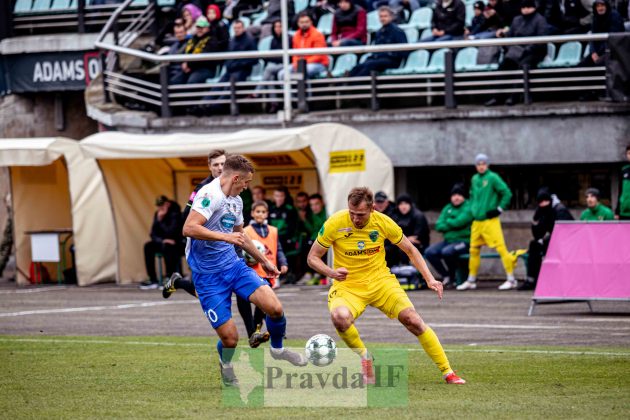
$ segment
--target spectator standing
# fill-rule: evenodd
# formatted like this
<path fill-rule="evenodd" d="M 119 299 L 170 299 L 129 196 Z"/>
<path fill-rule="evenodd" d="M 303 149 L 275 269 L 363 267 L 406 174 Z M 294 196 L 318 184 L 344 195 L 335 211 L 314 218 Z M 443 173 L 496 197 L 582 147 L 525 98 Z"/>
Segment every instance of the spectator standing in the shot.
<path fill-rule="evenodd" d="M 194 4 L 190 3 L 183 6 L 182 11 L 182 17 L 184 21 L 184 26 L 186 29 L 188 35 L 193 36 L 197 33 L 195 26 L 197 21 L 199 17 L 203 15 L 201 9 Z"/>
<path fill-rule="evenodd" d="M 288 189 L 283 186 L 279 186 L 274 190 L 272 204 L 269 210 L 269 224 L 277 228 L 280 242 L 285 253 L 295 250 L 296 244 L 295 240 L 297 229 L 297 214 L 296 210 L 292 204 Z M 295 267 L 295 257 L 288 257 L 290 267 Z"/>
<path fill-rule="evenodd" d="M 533 239 L 529 244 L 527 264 L 527 276 L 526 280 L 517 290 L 534 290 L 541 268 L 543 258 L 546 254 L 553 229 L 556 221 L 561 220 L 575 220 L 567 208 L 563 205 L 555 194 L 551 194 L 547 188 L 543 187 L 538 191 L 536 199 L 538 204 L 534 214 L 531 229 L 532 229 Z"/>
<path fill-rule="evenodd" d="M 372 54 L 362 63 L 353 68 L 349 75 L 353 77 L 369 76 L 372 71 L 382 72 L 387 69 L 399 67 L 402 60 L 406 57 L 407 53 L 403 52 L 395 52 L 381 52 Z M 376 33 L 374 45 L 395 44 L 407 43 L 407 39 L 405 33 L 393 22 L 394 14 L 391 8 L 383 6 L 378 9 L 379 20 L 382 26 Z"/>
<path fill-rule="evenodd" d="M 331 38 L 331 45 L 334 47 L 365 45 L 367 41 L 367 13 L 363 8 L 355 4 L 353 0 L 339 0 L 338 7 L 334 15 Z"/>
<path fill-rule="evenodd" d="M 181 213 L 179 205 L 165 196 L 161 196 L 156 199 L 157 210 L 154 215 L 150 233 L 151 240 L 144 245 L 145 266 L 149 279 L 141 284 L 140 288 L 144 290 L 151 289 L 157 289 L 159 285 L 155 267 L 155 258 L 158 253 L 163 255 L 166 268 L 166 275 L 170 277 L 177 269 L 179 259 L 181 255 L 182 228 Z"/>
<path fill-rule="evenodd" d="M 293 49 L 320 48 L 326 48 L 327 46 L 324 35 L 313 26 L 313 21 L 309 13 L 301 12 L 298 18 L 298 30 L 294 35 L 292 41 Z M 329 64 L 329 59 L 327 55 L 310 55 L 306 56 L 293 56 L 291 71 L 296 73 L 298 66 L 298 61 L 303 58 L 306 62 L 306 69 L 307 77 L 313 77 L 326 70 Z M 283 81 L 284 75 L 284 70 L 278 71 L 278 79 Z"/>
<path fill-rule="evenodd" d="M 410 195 L 406 194 L 402 194 L 397 197 L 396 204 L 392 219 L 396 222 L 413 245 L 423 254 L 425 249 L 429 246 L 430 240 L 430 232 L 427 220 L 423 213 L 418 209 L 414 205 Z M 401 264 L 409 264 L 409 260 L 406 254 L 399 252 L 397 262 Z"/>
<path fill-rule="evenodd" d="M 605 221 L 614 220 L 614 214 L 611 209 L 600 202 L 600 191 L 595 188 L 588 188 L 586 191 L 586 196 L 587 208 L 581 213 L 580 220 L 583 221 Z"/>
<path fill-rule="evenodd" d="M 393 203 L 389 201 L 387 195 L 382 191 L 380 191 L 375 194 L 374 202 L 374 206 L 375 210 L 388 216 L 392 217 L 396 207 Z"/>
<path fill-rule="evenodd" d="M 536 12 L 535 0 L 523 0 L 521 4 L 521 15 L 513 19 L 511 27 L 508 30 L 500 29 L 496 32 L 497 37 L 526 37 L 541 36 L 547 34 L 547 24 L 544 17 Z M 515 45 L 508 47 L 503 60 L 499 66 L 499 70 L 515 70 L 527 66 L 534 69 L 544 58 L 547 50 L 545 44 L 530 44 L 525 46 L 521 45 Z M 495 97 L 486 102 L 485 106 L 492 106 L 498 104 L 498 97 Z M 509 106 L 514 104 L 515 100 L 515 95 L 510 95 L 504 103 Z"/>
<path fill-rule="evenodd" d="M 442 277 L 442 282 L 445 287 L 455 281 L 455 277 L 458 266 L 458 259 L 460 255 L 467 253 L 470 247 L 470 242 L 471 226 L 473 219 L 470 204 L 466 199 L 463 184 L 455 184 L 451 191 L 450 203 L 444 207 L 436 223 L 436 231 L 443 233 L 443 241 L 432 245 L 427 248 L 425 253 L 425 257 Z"/>
<path fill-rule="evenodd" d="M 620 183 L 618 204 L 616 210 L 616 218 L 620 220 L 630 220 L 630 144 L 626 148 L 625 153 L 628 163 L 622 167 Z"/>
<path fill-rule="evenodd" d="M 464 3 L 460 0 L 437 0 L 433 11 L 432 24 L 432 37 L 427 39 L 426 42 L 435 41 L 446 41 L 463 39 L 465 29 L 466 11 Z"/>
<path fill-rule="evenodd" d="M 564 0 L 564 14 L 562 28 L 564 34 L 579 34 L 588 32 L 591 28 L 593 15 L 592 11 L 593 7 L 593 0 Z"/>
<path fill-rule="evenodd" d="M 481 261 L 480 256 L 481 245 L 496 249 L 500 257 L 507 276 L 506 281 L 499 286 L 499 290 L 507 290 L 517 288 L 517 283 L 513 273 L 516 260 L 509 252 L 506 247 L 499 216 L 506 209 L 510 202 L 512 194 L 504 180 L 497 174 L 489 169 L 489 157 L 484 154 L 478 154 L 475 159 L 477 173 L 472 177 L 470 192 L 471 209 L 474 220 L 471 227 L 469 274 L 467 281 L 458 286 L 456 290 L 476 289 L 477 275 Z"/>
<path fill-rule="evenodd" d="M 303 245 L 302 249 L 307 251 L 301 253 L 301 256 L 303 267 L 309 267 L 305 264 L 308 255 L 308 251 L 316 240 L 319 232 L 327 219 L 327 214 L 323 198 L 320 194 L 316 193 L 309 197 L 309 213 L 304 223 L 305 229 L 307 233 L 306 241 Z M 305 273 L 300 282 L 302 283 L 315 284 L 319 284 L 322 276 L 316 272 L 313 274 L 307 268 Z"/>

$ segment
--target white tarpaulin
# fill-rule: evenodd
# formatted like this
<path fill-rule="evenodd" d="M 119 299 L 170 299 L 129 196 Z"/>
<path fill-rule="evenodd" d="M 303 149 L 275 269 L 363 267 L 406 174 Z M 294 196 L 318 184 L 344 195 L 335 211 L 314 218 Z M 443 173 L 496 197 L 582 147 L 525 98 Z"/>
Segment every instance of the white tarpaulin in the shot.
<path fill-rule="evenodd" d="M 10 167 L 17 265 L 19 269 L 18 284 L 27 284 L 31 257 L 30 241 L 26 231 L 72 228 L 75 247 L 77 276 L 80 286 L 114 280 L 116 272 L 114 224 L 101 172 L 93 158 L 87 158 L 81 153 L 78 142 L 62 138 L 39 138 L 35 139 L 0 139 L 0 166 Z"/>
<path fill-rule="evenodd" d="M 367 186 L 375 191 L 382 190 L 393 197 L 393 168 L 390 160 L 377 145 L 357 130 L 338 124 L 319 124 L 306 127 L 272 130 L 247 130 L 231 133 L 147 135 L 116 132 L 106 132 L 93 135 L 80 142 L 80 146 L 86 157 L 96 159 L 102 169 L 114 214 L 118 262 L 118 281 L 125 284 L 146 278 L 142 245 L 149 240 L 149 232 L 155 207 L 154 202 L 156 196 L 163 194 L 176 199 L 182 206 L 193 187 L 191 179 L 201 180 L 208 172 L 203 160 L 211 149 L 224 149 L 229 153 L 243 154 L 251 158 L 256 168 L 257 176 L 252 185 L 262 184 L 266 180 L 275 179 L 307 189 L 317 186 L 324 197 L 329 214 L 346 207 L 347 194 L 353 186 Z"/>

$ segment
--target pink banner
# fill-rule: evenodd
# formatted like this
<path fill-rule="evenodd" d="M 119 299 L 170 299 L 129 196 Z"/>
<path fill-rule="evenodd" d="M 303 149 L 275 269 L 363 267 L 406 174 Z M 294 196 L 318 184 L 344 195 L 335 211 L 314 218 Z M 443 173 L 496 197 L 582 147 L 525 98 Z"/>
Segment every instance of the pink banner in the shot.
<path fill-rule="evenodd" d="M 544 260 L 533 299 L 621 299 L 630 300 L 630 222 L 571 222 L 567 223 L 557 222 L 553 231 L 547 255 Z"/>

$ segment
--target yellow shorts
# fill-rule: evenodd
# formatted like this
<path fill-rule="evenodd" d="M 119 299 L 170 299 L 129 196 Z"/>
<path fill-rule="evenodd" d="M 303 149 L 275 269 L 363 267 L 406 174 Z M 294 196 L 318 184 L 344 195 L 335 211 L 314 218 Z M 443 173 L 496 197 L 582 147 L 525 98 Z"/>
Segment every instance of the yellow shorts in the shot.
<path fill-rule="evenodd" d="M 485 245 L 491 248 L 496 248 L 505 244 L 504 238 L 499 217 L 494 218 L 482 221 L 473 221 L 471 229 L 471 236 L 470 247 L 480 247 Z"/>
<path fill-rule="evenodd" d="M 330 290 L 328 296 L 328 307 L 331 312 L 337 307 L 344 306 L 350 310 L 355 320 L 364 312 L 365 308 L 369 305 L 378 309 L 391 319 L 397 319 L 400 312 L 405 309 L 413 306 L 406 293 L 401 287 L 399 282 L 393 274 L 387 274 L 376 278 L 365 284 L 347 283 L 343 281 L 335 281 Z"/>

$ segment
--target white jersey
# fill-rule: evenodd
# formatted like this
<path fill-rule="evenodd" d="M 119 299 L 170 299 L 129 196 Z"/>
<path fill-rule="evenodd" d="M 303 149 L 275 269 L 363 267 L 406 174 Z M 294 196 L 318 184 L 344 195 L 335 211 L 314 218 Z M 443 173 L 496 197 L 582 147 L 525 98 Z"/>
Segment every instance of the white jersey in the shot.
<path fill-rule="evenodd" d="M 243 202 L 239 196 L 233 197 L 224 195 L 220 185 L 219 177 L 199 190 L 193 201 L 192 210 L 202 215 L 206 220 L 204 227 L 212 231 L 226 233 L 232 233 L 235 226 L 243 225 Z M 189 265 L 193 271 L 200 273 L 212 273 L 226 270 L 239 260 L 234 245 L 221 241 L 207 241 L 188 238 L 186 248 L 186 257 Z"/>

